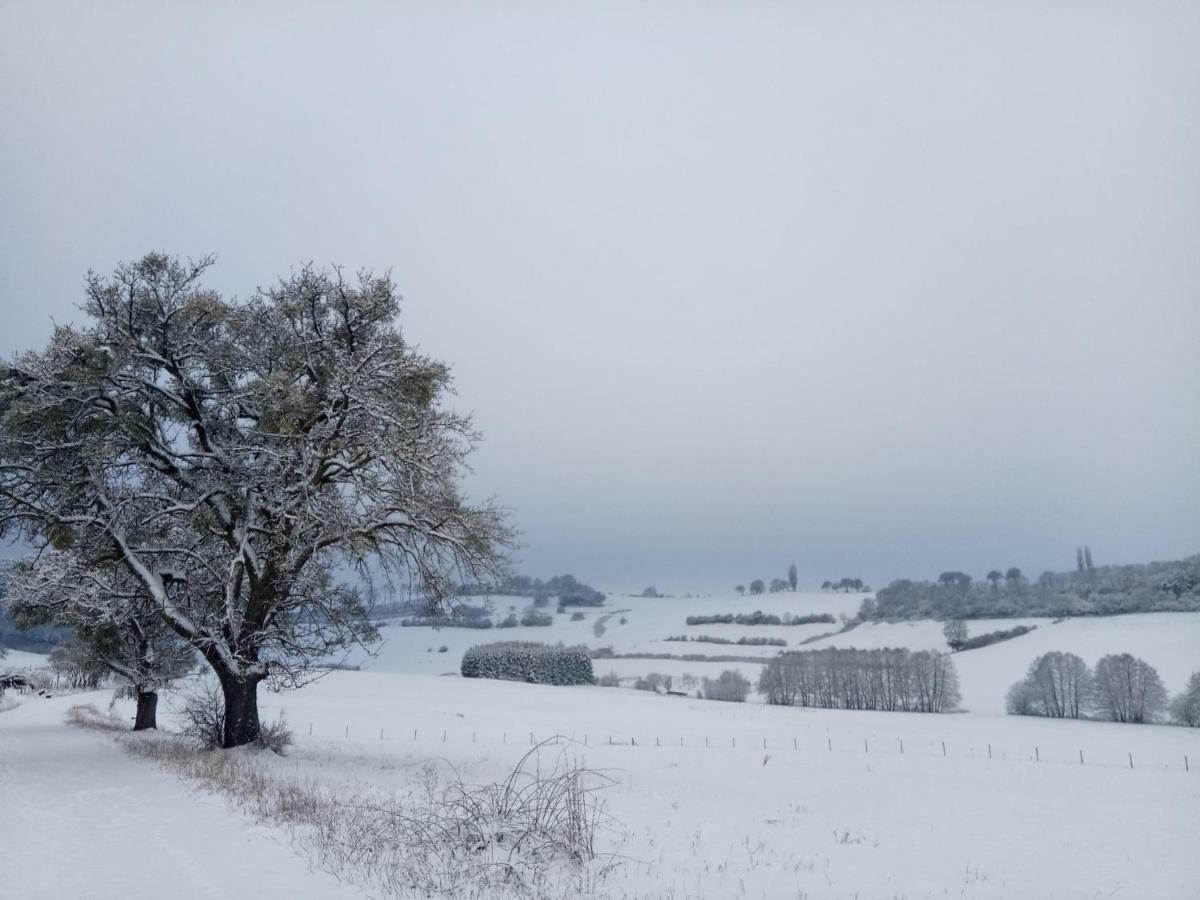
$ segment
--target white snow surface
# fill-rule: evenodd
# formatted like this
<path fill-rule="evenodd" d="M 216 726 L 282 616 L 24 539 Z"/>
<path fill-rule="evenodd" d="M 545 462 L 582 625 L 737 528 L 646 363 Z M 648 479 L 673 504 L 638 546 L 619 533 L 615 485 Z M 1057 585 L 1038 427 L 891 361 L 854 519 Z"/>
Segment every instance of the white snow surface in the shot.
<path fill-rule="evenodd" d="M 600 844 L 625 860 L 588 900 L 689 900 L 693 898 L 905 898 L 1129 898 L 1195 899 L 1200 876 L 1200 730 L 1003 716 L 1003 694 L 1041 651 L 1070 649 L 1094 664 L 1102 654 L 1127 651 L 1153 662 L 1174 693 L 1200 665 L 1200 614 L 1152 614 L 1067 620 L 993 620 L 968 623 L 972 635 L 1025 622 L 1040 626 L 1027 636 L 955 655 L 968 714 L 948 715 L 831 711 L 710 702 L 615 688 L 542 686 L 458 678 L 460 652 L 475 643 L 518 638 L 612 646 L 619 652 L 700 652 L 751 656 L 757 648 L 663 642 L 671 634 L 771 634 L 795 643 L 810 627 L 685 626 L 685 615 L 761 610 L 778 613 L 853 612 L 863 595 L 782 595 L 655 600 L 615 596 L 580 623 L 558 615 L 552 628 L 497 630 L 386 628 L 387 644 L 362 672 L 333 672 L 299 692 L 261 695 L 264 718 L 285 712 L 297 742 L 287 758 L 257 757 L 271 773 L 389 797 L 407 795 L 424 765 L 450 763 L 471 783 L 501 780 L 532 743 L 563 734 L 574 757 L 616 779 L 605 798 L 618 826 Z M 309 867 L 279 828 L 256 822 L 144 760 L 128 756 L 109 736 L 63 725 L 65 709 L 79 702 L 107 703 L 108 693 L 52 698 L 22 697 L 20 707 L 0 714 L 0 898 L 317 897 L 367 896 Z M 872 624 L 806 646 L 945 648 L 940 622 Z M 760 664 L 602 658 L 596 673 L 614 670 L 629 678 L 651 671 L 713 675 L 728 667 L 756 676 Z M 163 698 L 159 721 L 171 727 L 173 701 Z M 610 615 L 603 637 L 591 631 L 597 615 Z"/>
<path fill-rule="evenodd" d="M 0 897 L 24 900 L 182 898 L 282 897 L 315 899 L 363 896 L 322 872 L 314 872 L 288 846 L 278 829 L 257 825 L 240 814 L 230 812 L 222 799 L 201 793 L 145 760 L 129 756 L 107 735 L 64 725 L 64 711 L 80 702 L 108 703 L 108 692 L 52 698 L 25 697 L 17 708 L 0 714 Z"/>

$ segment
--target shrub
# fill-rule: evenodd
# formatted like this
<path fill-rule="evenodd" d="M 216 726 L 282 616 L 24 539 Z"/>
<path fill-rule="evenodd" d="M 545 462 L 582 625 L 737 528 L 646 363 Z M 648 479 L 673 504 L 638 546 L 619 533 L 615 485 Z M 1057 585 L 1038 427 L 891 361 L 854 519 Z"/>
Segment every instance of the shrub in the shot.
<path fill-rule="evenodd" d="M 530 608 L 521 616 L 520 623 L 523 626 L 531 626 L 535 627 L 548 626 L 553 623 L 553 618 L 550 614 L 542 612 L 536 609 Z"/>
<path fill-rule="evenodd" d="M 444 653 L 448 652 L 448 646 L 444 645 L 440 645 L 438 649 L 439 654 L 440 653 Z"/>
<path fill-rule="evenodd" d="M 750 690 L 750 681 L 735 670 L 725 670 L 715 679 L 703 678 L 703 695 L 705 699 L 732 702 L 744 702 Z"/>
<path fill-rule="evenodd" d="M 469 678 L 489 678 L 543 684 L 563 685 L 592 684 L 594 679 L 591 659 L 585 647 L 550 646 L 537 642 L 500 642 L 472 647 L 464 655 L 461 666 L 462 676 Z"/>
<path fill-rule="evenodd" d="M 203 749 L 214 749 L 222 747 L 224 739 L 224 703 L 223 696 L 216 682 L 207 678 L 202 680 L 194 690 L 186 696 L 180 711 L 183 722 L 181 734 L 195 745 Z"/>
<path fill-rule="evenodd" d="M 649 691 L 657 693 L 664 693 L 672 689 L 672 680 L 671 676 L 658 673 L 650 673 L 642 678 L 637 679 L 634 686 L 636 690 Z"/>
<path fill-rule="evenodd" d="M 279 719 L 274 722 L 262 723 L 255 743 L 259 748 L 271 751 L 281 756 L 286 755 L 286 751 L 294 742 L 294 734 L 287 725 L 282 710 Z"/>
<path fill-rule="evenodd" d="M 515 613 L 510 612 L 508 616 L 496 625 L 497 628 L 512 628 L 518 625 L 517 617 Z"/>
<path fill-rule="evenodd" d="M 619 676 L 614 672 L 609 671 L 609 673 L 599 676 L 596 682 L 598 686 L 605 687 L 618 687 L 620 684 Z"/>
<path fill-rule="evenodd" d="M 581 621 L 585 619 L 585 613 L 577 611 L 570 616 L 571 621 Z"/>
<path fill-rule="evenodd" d="M 627 624 L 627 618 L 623 616 L 619 618 L 619 624 L 623 625 Z"/>

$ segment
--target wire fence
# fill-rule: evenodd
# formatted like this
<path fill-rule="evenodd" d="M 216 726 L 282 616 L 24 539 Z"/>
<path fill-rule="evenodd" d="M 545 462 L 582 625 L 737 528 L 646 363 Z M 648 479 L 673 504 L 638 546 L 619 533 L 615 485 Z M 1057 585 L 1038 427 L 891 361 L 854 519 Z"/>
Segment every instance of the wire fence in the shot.
<path fill-rule="evenodd" d="M 1020 747 L 982 742 L 954 742 L 937 739 L 906 739 L 898 737 L 847 736 L 761 737 L 748 734 L 700 735 L 638 735 L 613 731 L 540 734 L 531 730 L 491 731 L 427 728 L 371 727 L 345 725 L 339 730 L 309 722 L 306 736 L 324 740 L 350 740 L 388 744 L 431 745 L 441 744 L 527 747 L 544 742 L 574 744 L 586 749 L 649 751 L 669 749 L 699 752 L 714 751 L 771 754 L 793 753 L 926 758 L 1079 766 L 1096 768 L 1176 772 L 1190 774 L 1189 754 L 1177 754 L 1173 759 L 1163 752 L 1153 754 L 1108 748 L 1096 753 L 1085 748 L 1065 749 L 1060 742 L 1051 747 L 1036 744 Z"/>

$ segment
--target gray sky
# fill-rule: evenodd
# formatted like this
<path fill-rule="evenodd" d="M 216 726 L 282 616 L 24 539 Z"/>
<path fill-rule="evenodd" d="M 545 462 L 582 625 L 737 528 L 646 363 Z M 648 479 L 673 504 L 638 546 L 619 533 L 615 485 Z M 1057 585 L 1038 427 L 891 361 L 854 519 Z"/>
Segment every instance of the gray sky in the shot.
<path fill-rule="evenodd" d="M 51 317 L 72 321 L 84 274 L 158 248 L 183 255 L 219 254 L 209 285 L 243 296 L 304 260 L 391 269 L 405 297 L 406 334 L 455 368 L 459 398 L 485 433 L 470 488 L 511 505 L 526 544 L 523 569 L 543 575 L 565 570 L 611 588 L 709 589 L 782 574 L 794 558 L 806 583 L 855 574 L 871 581 L 1018 564 L 1028 572 L 1071 567 L 1075 544 L 1090 543 L 1099 563 L 1177 557 L 1200 549 L 1200 3 L 886 3 L 492 4 L 67 4 L 0 0 L 0 354 L 45 342 Z"/>

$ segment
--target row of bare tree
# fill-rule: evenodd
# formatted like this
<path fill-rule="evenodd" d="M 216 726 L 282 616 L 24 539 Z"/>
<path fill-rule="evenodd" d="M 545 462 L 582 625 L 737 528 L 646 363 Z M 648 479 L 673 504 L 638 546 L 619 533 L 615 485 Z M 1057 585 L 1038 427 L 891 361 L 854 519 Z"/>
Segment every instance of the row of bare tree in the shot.
<path fill-rule="evenodd" d="M 903 648 L 867 650 L 827 648 L 821 650 L 786 652 L 769 661 L 759 679 L 758 689 L 771 704 L 841 709 L 928 712 L 948 712 L 958 707 L 960 696 L 956 669 L 949 655 L 936 651 L 911 651 Z"/>

